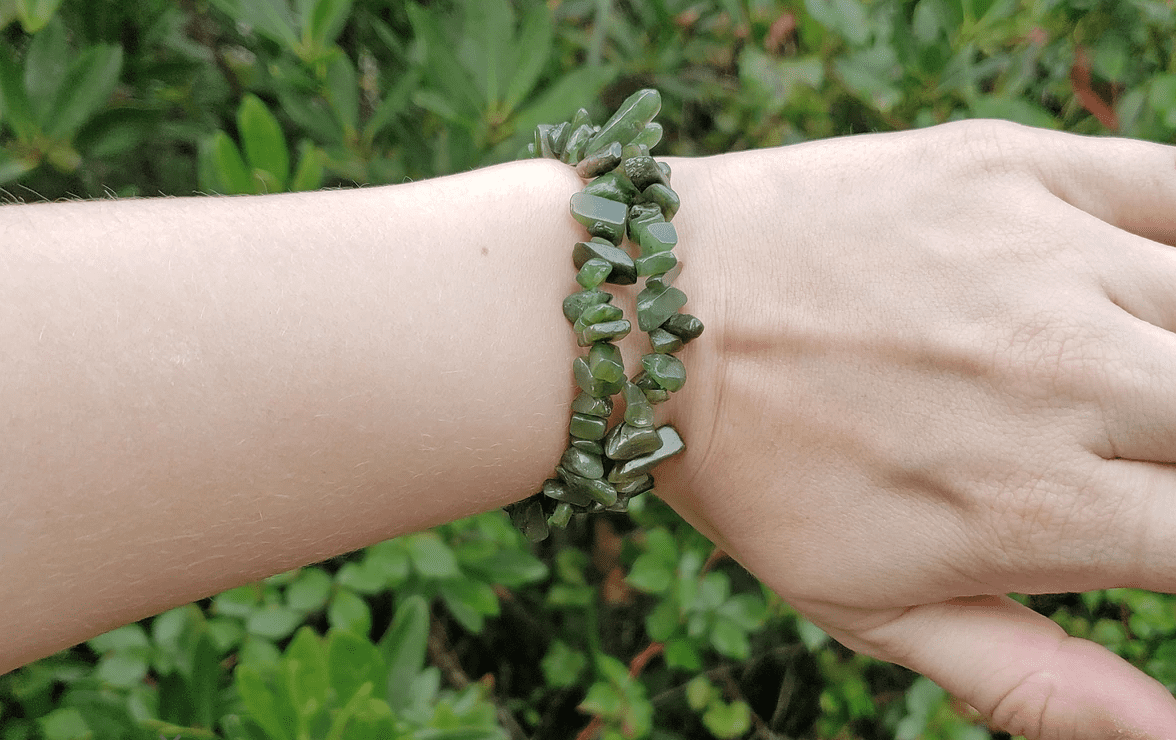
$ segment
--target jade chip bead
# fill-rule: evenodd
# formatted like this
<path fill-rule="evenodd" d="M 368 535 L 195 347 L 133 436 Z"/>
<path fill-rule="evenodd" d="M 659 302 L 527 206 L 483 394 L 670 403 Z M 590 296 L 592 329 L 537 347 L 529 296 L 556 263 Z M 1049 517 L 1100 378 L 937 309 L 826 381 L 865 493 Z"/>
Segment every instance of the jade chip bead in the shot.
<path fill-rule="evenodd" d="M 591 497 L 595 503 L 607 506 L 615 504 L 618 496 L 615 487 L 609 482 L 599 479 L 588 479 L 569 471 L 561 466 L 557 466 L 556 472 L 570 491 Z"/>
<path fill-rule="evenodd" d="M 687 342 L 700 336 L 704 329 L 703 323 L 697 318 L 692 315 L 676 313 L 668 318 L 661 326 L 662 329 L 681 338 L 683 342 Z"/>
<path fill-rule="evenodd" d="M 550 528 L 565 529 L 570 521 L 571 517 L 574 512 L 572 507 L 566 503 L 559 503 L 547 522 Z"/>
<path fill-rule="evenodd" d="M 658 122 L 651 122 L 644 127 L 632 140 L 629 144 L 634 144 L 645 147 L 647 151 L 653 149 L 661 140 L 663 133 L 663 127 Z"/>
<path fill-rule="evenodd" d="M 566 147 L 567 142 L 573 130 L 569 122 L 565 122 L 556 126 L 551 130 L 550 135 L 553 151 L 556 157 L 560 157 Z"/>
<path fill-rule="evenodd" d="M 669 391 L 659 388 L 646 389 L 642 388 L 643 392 L 649 402 L 654 405 L 663 403 L 669 399 L 670 395 Z"/>
<path fill-rule="evenodd" d="M 574 165 L 578 163 L 583 156 L 584 150 L 593 135 L 592 127 L 586 124 L 575 127 L 568 139 L 560 160 L 566 164 Z"/>
<path fill-rule="evenodd" d="M 653 275 L 648 277 L 645 282 L 646 288 L 658 291 L 666 290 L 670 287 L 680 274 L 682 270 L 682 263 L 680 259 L 675 266 L 666 272 L 659 275 Z"/>
<path fill-rule="evenodd" d="M 569 425 L 569 435 L 582 440 L 595 441 L 603 439 L 607 432 L 607 418 L 585 414 L 572 413 Z"/>
<path fill-rule="evenodd" d="M 587 362 L 593 377 L 605 382 L 618 385 L 624 381 L 625 376 L 621 352 L 616 346 L 607 342 L 598 342 L 590 349 Z"/>
<path fill-rule="evenodd" d="M 675 225 L 661 219 L 660 212 L 658 221 L 646 221 L 632 229 L 636 236 L 635 240 L 640 247 L 642 256 L 647 256 L 672 250 L 679 243 Z"/>
<path fill-rule="evenodd" d="M 649 185 L 643 189 L 642 195 L 647 200 L 659 206 L 666 221 L 670 221 L 680 208 L 680 200 L 678 195 L 664 183 L 657 182 Z"/>
<path fill-rule="evenodd" d="M 574 447 L 569 447 L 562 456 L 560 464 L 564 469 L 581 476 L 585 478 L 596 479 L 602 478 L 605 472 L 602 459 L 598 456 L 585 452 Z"/>
<path fill-rule="evenodd" d="M 568 321 L 573 323 L 577 321 L 584 311 L 589 307 L 611 302 L 613 296 L 608 292 L 594 289 L 576 292 L 566 297 L 563 303 L 563 312 Z"/>
<path fill-rule="evenodd" d="M 508 511 L 513 524 L 518 529 L 532 542 L 539 542 L 547 538 L 549 534 L 549 528 L 543 514 L 542 507 L 538 500 L 529 499 L 510 507 Z"/>
<path fill-rule="evenodd" d="M 657 433 L 652 427 L 637 427 L 626 422 L 618 425 L 609 432 L 604 442 L 605 454 L 610 460 L 627 460 L 656 450 L 661 443 Z"/>
<path fill-rule="evenodd" d="M 685 446 L 680 436 L 672 426 L 664 425 L 656 430 L 661 443 L 659 448 L 654 451 L 642 456 L 628 460 L 613 467 L 608 475 L 609 482 L 615 483 L 630 480 L 641 475 L 650 473 L 657 465 L 676 454 L 685 450 Z"/>
<path fill-rule="evenodd" d="M 631 323 L 627 320 L 622 320 L 603 322 L 586 326 L 583 331 L 577 333 L 577 342 L 580 347 L 588 346 L 601 341 L 612 341 L 622 339 L 631 332 Z"/>
<path fill-rule="evenodd" d="M 583 263 L 576 277 L 577 282 L 582 285 L 585 289 L 592 289 L 596 288 L 604 282 L 613 270 L 612 266 L 607 260 L 592 258 Z"/>
<path fill-rule="evenodd" d="M 664 325 L 648 333 L 651 346 L 654 352 L 663 354 L 676 352 L 685 344 L 682 338 L 671 333 L 665 329 Z"/>
<path fill-rule="evenodd" d="M 604 451 L 603 444 L 598 440 L 581 439 L 576 437 L 569 437 L 569 445 L 584 452 L 599 456 L 604 456 Z"/>
<path fill-rule="evenodd" d="M 685 305 L 687 298 L 681 290 L 671 286 L 648 287 L 648 283 L 646 288 L 639 293 L 637 299 L 638 325 L 642 331 L 649 332 L 658 327 Z"/>
<path fill-rule="evenodd" d="M 536 155 L 545 158 L 557 158 L 553 150 L 550 135 L 553 126 L 546 124 L 539 124 L 535 130 L 535 149 Z"/>
<path fill-rule="evenodd" d="M 546 496 L 554 500 L 577 506 L 587 507 L 593 503 L 595 499 L 583 493 L 571 490 L 561 479 L 549 479 L 543 483 L 542 493 Z"/>
<path fill-rule="evenodd" d="M 603 174 L 593 180 L 580 191 L 588 194 L 631 205 L 639 193 L 635 186 L 622 174 L 614 171 Z"/>
<path fill-rule="evenodd" d="M 642 89 L 627 98 L 591 141 L 584 155 L 588 156 L 609 146 L 615 142 L 623 145 L 632 141 L 657 115 L 661 107 L 661 96 L 655 89 Z"/>
<path fill-rule="evenodd" d="M 576 381 L 581 390 L 595 397 L 603 398 L 619 393 L 622 383 L 606 381 L 594 376 L 586 358 L 578 357 L 573 363 L 573 373 Z"/>
<path fill-rule="evenodd" d="M 573 402 L 571 408 L 574 413 L 604 418 L 607 419 L 613 413 L 613 402 L 611 398 L 601 398 L 595 397 L 586 393 L 580 393 Z"/>
<path fill-rule="evenodd" d="M 614 169 L 621 163 L 623 149 L 619 142 L 614 142 L 609 146 L 585 157 L 577 164 L 576 169 L 581 178 L 590 179 Z"/>
<path fill-rule="evenodd" d="M 626 405 L 624 419 L 626 423 L 635 427 L 652 427 L 654 423 L 654 409 L 639 387 L 630 382 L 625 384 L 621 391 L 623 399 Z"/>
<path fill-rule="evenodd" d="M 666 354 L 653 353 L 644 355 L 641 361 L 647 375 L 660 387 L 672 393 L 678 391 L 684 386 L 686 379 L 685 367 L 680 360 L 672 355 Z"/>
<path fill-rule="evenodd" d="M 665 251 L 651 254 L 637 259 L 635 262 L 635 266 L 638 276 L 645 277 L 664 274 L 675 267 L 678 261 L 676 256 L 670 251 Z"/>
<path fill-rule="evenodd" d="M 625 233 L 628 209 L 624 203 L 614 201 L 577 191 L 571 198 L 570 209 L 572 216 L 585 227 L 591 235 L 605 238 L 614 245 L 619 244 Z"/>
<path fill-rule="evenodd" d="M 620 496 L 634 497 L 635 496 L 653 489 L 655 482 L 652 475 L 645 473 L 614 484 Z"/>
<path fill-rule="evenodd" d="M 638 189 L 644 192 L 654 184 L 662 184 L 663 175 L 656 162 L 651 156 L 633 156 L 624 160 L 621 164 L 622 171 Z M 652 199 L 647 196 L 648 201 Z"/>
<path fill-rule="evenodd" d="M 578 242 L 573 248 L 572 256 L 574 265 L 579 268 L 592 259 L 598 259 L 607 262 L 612 268 L 607 282 L 619 285 L 628 285 L 636 283 L 637 273 L 634 261 L 627 251 L 603 239 L 595 239 L 585 242 Z"/>

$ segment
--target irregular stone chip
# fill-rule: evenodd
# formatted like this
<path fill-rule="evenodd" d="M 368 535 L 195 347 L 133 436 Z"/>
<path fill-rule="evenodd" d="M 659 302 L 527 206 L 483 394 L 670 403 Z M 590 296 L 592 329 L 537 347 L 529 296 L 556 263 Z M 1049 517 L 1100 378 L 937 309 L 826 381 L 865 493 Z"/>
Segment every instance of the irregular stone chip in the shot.
<path fill-rule="evenodd" d="M 571 133 L 573 129 L 568 121 L 554 127 L 549 134 L 552 142 L 552 150 L 556 157 L 561 157 Z"/>
<path fill-rule="evenodd" d="M 686 373 L 684 365 L 678 358 L 668 354 L 651 353 L 643 356 L 641 361 L 646 373 L 659 387 L 672 393 L 681 389 L 686 381 Z"/>
<path fill-rule="evenodd" d="M 612 269 L 607 282 L 619 285 L 628 285 L 636 283 L 637 275 L 634 261 L 627 251 L 602 239 L 594 239 L 587 242 L 578 242 L 572 249 L 573 262 L 578 269 L 590 259 L 600 259 L 609 263 Z"/>
<path fill-rule="evenodd" d="M 646 192 L 653 184 L 662 184 L 662 173 L 654 159 L 647 155 L 645 156 L 633 156 L 624 160 L 621 164 L 621 170 L 640 191 Z M 647 196 L 647 200 L 653 200 Z"/>
<path fill-rule="evenodd" d="M 658 162 L 658 166 L 663 174 L 663 180 L 667 186 L 671 185 L 672 170 L 668 164 L 663 162 Z"/>
<path fill-rule="evenodd" d="M 614 171 L 600 175 L 585 186 L 581 191 L 585 193 L 624 203 L 631 206 L 639 193 L 635 186 L 621 173 Z"/>
<path fill-rule="evenodd" d="M 634 144 L 644 146 L 647 152 L 655 147 L 661 140 L 663 133 L 663 129 L 662 125 L 656 122 L 651 122 L 644 127 L 632 140 L 629 144 Z"/>
<path fill-rule="evenodd" d="M 560 478 L 545 480 L 542 491 L 548 498 L 576 506 L 586 507 L 591 505 L 596 501 L 583 490 L 575 490 L 570 487 Z"/>
<path fill-rule="evenodd" d="M 586 478 L 595 479 L 602 478 L 605 472 L 603 462 L 601 458 L 573 447 L 568 447 L 562 457 L 560 464 L 564 469 Z"/>
<path fill-rule="evenodd" d="M 622 355 L 619 349 L 614 345 L 607 342 L 598 342 L 589 350 L 588 361 L 592 376 L 607 383 L 618 385 L 624 381 L 625 377 Z"/>
<path fill-rule="evenodd" d="M 582 125 L 575 128 L 570 135 L 561 156 L 561 161 L 566 164 L 575 165 L 582 159 L 584 150 L 593 134 L 591 127 L 587 125 Z"/>
<path fill-rule="evenodd" d="M 675 225 L 660 219 L 656 221 L 643 223 L 635 229 L 642 256 L 647 256 L 672 250 L 679 243 Z"/>
<path fill-rule="evenodd" d="M 595 304 L 585 308 L 573 324 L 573 331 L 579 333 L 584 331 L 589 326 L 605 322 L 617 321 L 623 319 L 623 312 L 620 307 L 609 304 Z"/>
<path fill-rule="evenodd" d="M 636 427 L 652 427 L 654 423 L 654 409 L 640 388 L 632 383 L 624 383 L 621 393 L 626 405 L 624 419 L 626 423 Z"/>
<path fill-rule="evenodd" d="M 638 258 L 635 262 L 636 271 L 638 276 L 645 277 L 664 274 L 675 267 L 678 261 L 673 252 L 669 251 L 665 251 Z"/>
<path fill-rule="evenodd" d="M 643 389 L 643 392 L 650 403 L 654 405 L 660 404 L 668 400 L 670 396 L 670 392 L 660 388 L 655 388 L 651 389 Z"/>
<path fill-rule="evenodd" d="M 664 330 L 681 338 L 683 342 L 687 342 L 700 336 L 704 329 L 703 323 L 693 315 L 677 313 L 669 317 L 662 326 Z"/>
<path fill-rule="evenodd" d="M 628 209 L 624 203 L 609 200 L 577 191 L 571 198 L 570 207 L 571 213 L 576 220 L 586 227 L 591 235 L 604 238 L 614 245 L 619 244 L 625 233 Z"/>
<path fill-rule="evenodd" d="M 679 196 L 665 184 L 658 182 L 649 185 L 643 189 L 642 196 L 647 200 L 659 206 L 666 221 L 671 221 L 681 206 Z"/>
<path fill-rule="evenodd" d="M 646 473 L 621 481 L 613 483 L 618 492 L 619 496 L 631 498 L 638 495 L 649 491 L 654 488 L 655 482 L 652 475 Z"/>
<path fill-rule="evenodd" d="M 559 503 L 555 510 L 546 520 L 550 528 L 565 529 L 570 521 L 571 517 L 574 512 L 572 506 L 566 503 Z"/>
<path fill-rule="evenodd" d="M 602 127 L 590 142 L 585 154 L 590 155 L 607 147 L 615 141 L 623 145 L 628 143 L 640 133 L 657 115 L 661 106 L 660 94 L 654 89 L 644 89 L 636 92 L 624 101 L 614 114 Z"/>
<path fill-rule="evenodd" d="M 549 534 L 549 528 L 543 514 L 542 507 L 538 499 L 528 499 L 506 508 L 515 527 L 521 531 L 530 542 L 539 542 L 547 538 Z"/>
<path fill-rule="evenodd" d="M 596 441 L 603 439 L 607 432 L 607 419 L 586 414 L 572 413 L 569 425 L 569 436 L 585 440 Z"/>
<path fill-rule="evenodd" d="M 558 158 L 555 154 L 552 148 L 552 142 L 550 135 L 553 126 L 549 124 L 539 124 L 535 130 L 535 150 L 542 158 Z"/>
<path fill-rule="evenodd" d="M 645 284 L 647 289 L 651 289 L 659 291 L 665 290 L 669 288 L 681 273 L 682 269 L 682 261 L 678 260 L 677 264 L 672 268 L 666 272 L 659 275 L 653 275 L 647 278 Z"/>
<path fill-rule="evenodd" d="M 649 287 L 647 282 L 647 287 L 638 294 L 637 300 L 638 326 L 642 331 L 649 332 L 658 327 L 686 304 L 687 298 L 682 291 L 674 287 Z"/>
<path fill-rule="evenodd" d="M 584 347 L 600 341 L 615 341 L 623 338 L 631 332 L 631 323 L 627 320 L 622 320 L 603 322 L 586 326 L 583 331 L 577 333 L 577 345 Z"/>
<path fill-rule="evenodd" d="M 677 352 L 684 344 L 684 340 L 666 330 L 664 325 L 648 333 L 651 346 L 654 352 L 663 354 Z"/>
<path fill-rule="evenodd" d="M 571 294 L 563 300 L 563 312 L 568 321 L 574 324 L 579 318 L 585 309 L 592 306 L 611 302 L 613 297 L 609 292 L 598 290 L 585 290 Z"/>
<path fill-rule="evenodd" d="M 585 126 L 592 131 L 592 127 L 590 115 L 586 108 L 582 107 L 576 111 L 570 123 L 572 129 L 574 130 L 580 128 L 581 126 Z"/>
<path fill-rule="evenodd" d="M 637 143 L 631 142 L 625 145 L 622 150 L 622 157 L 626 159 L 636 157 L 649 156 L 649 148 Z"/>
<path fill-rule="evenodd" d="M 621 163 L 623 147 L 615 141 L 609 146 L 601 150 L 586 156 L 577 164 L 576 169 L 580 177 L 584 179 L 590 179 L 614 169 Z"/>
<path fill-rule="evenodd" d="M 585 289 L 592 289 L 596 288 L 606 280 L 612 271 L 612 266 L 608 261 L 601 259 L 590 259 L 583 263 L 576 277 L 577 282 L 582 285 Z"/>
<path fill-rule="evenodd" d="M 561 466 L 557 466 L 556 472 L 568 487 L 574 491 L 585 493 L 596 502 L 604 506 L 609 506 L 615 503 L 617 499 L 617 493 L 615 487 L 605 480 L 585 478 L 565 469 Z"/>
<path fill-rule="evenodd" d="M 656 431 L 651 427 L 639 427 L 626 423 L 622 423 L 611 430 L 604 441 L 605 455 L 611 460 L 627 460 L 651 452 L 659 447 L 661 443 Z"/>
<path fill-rule="evenodd" d="M 602 443 L 598 440 L 581 439 L 576 437 L 570 437 L 569 445 L 575 448 L 594 455 L 603 456 L 604 452 Z"/>
<path fill-rule="evenodd" d="M 599 417 L 607 419 L 613 413 L 613 400 L 610 398 L 598 398 L 586 393 L 581 393 L 574 400 L 571 406 L 571 410 L 575 413 Z"/>
<path fill-rule="evenodd" d="M 581 390 L 595 397 L 603 398 L 619 393 L 622 383 L 605 381 L 593 375 L 587 359 L 579 356 L 573 363 L 573 373 L 576 381 Z"/>
<path fill-rule="evenodd" d="M 680 436 L 672 426 L 664 425 L 656 430 L 661 442 L 660 447 L 654 451 L 642 456 L 628 460 L 613 467 L 608 475 L 608 480 L 613 483 L 630 480 L 642 474 L 650 473 L 659 464 L 665 460 L 685 450 L 685 446 Z"/>

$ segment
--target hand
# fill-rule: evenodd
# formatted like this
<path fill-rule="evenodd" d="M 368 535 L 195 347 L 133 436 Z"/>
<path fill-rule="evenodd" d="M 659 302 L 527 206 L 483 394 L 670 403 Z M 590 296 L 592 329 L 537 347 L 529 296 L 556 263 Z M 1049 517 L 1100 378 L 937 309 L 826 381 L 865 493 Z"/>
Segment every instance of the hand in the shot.
<path fill-rule="evenodd" d="M 1035 738 L 1176 736 L 1176 702 L 1163 687 L 1100 646 L 1078 639 L 1002 594 L 1081 591 L 1115 586 L 1176 592 L 1176 356 L 1176 228 L 1176 149 L 1137 141 L 1080 137 L 979 120 L 906 133 L 865 136 L 671 163 L 684 206 L 677 220 L 686 268 L 680 282 L 709 331 L 688 351 L 692 383 L 670 409 L 691 450 L 659 477 L 659 492 L 693 524 L 844 645 L 924 673 L 1011 733 Z"/>

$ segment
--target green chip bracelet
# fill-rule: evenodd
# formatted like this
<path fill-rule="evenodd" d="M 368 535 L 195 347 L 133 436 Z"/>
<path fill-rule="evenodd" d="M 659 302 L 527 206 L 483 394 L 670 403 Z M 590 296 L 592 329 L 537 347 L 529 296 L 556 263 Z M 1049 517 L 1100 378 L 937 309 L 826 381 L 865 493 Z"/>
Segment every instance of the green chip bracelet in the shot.
<path fill-rule="evenodd" d="M 562 309 L 585 353 L 573 362 L 572 373 L 581 392 L 572 403 L 568 446 L 554 472 L 538 492 L 505 508 L 512 521 L 532 542 L 546 539 L 552 527 L 565 528 L 574 513 L 625 512 L 631 498 L 654 489 L 653 468 L 686 449 L 674 427 L 655 425 L 654 408 L 685 385 L 685 367 L 673 354 L 702 333 L 703 325 L 696 317 L 680 312 L 687 299 L 672 283 L 682 267 L 673 251 L 678 239 L 672 220 L 679 207 L 679 197 L 670 187 L 671 169 L 648 154 L 662 137 L 662 127 L 653 121 L 662 106 L 658 91 L 644 88 L 630 96 L 603 126 L 592 126 L 587 110 L 581 108 L 571 120 L 557 125 L 538 125 L 525 157 L 547 157 L 572 165 L 588 184 L 571 198 L 570 215 L 586 229 L 589 238 L 574 245 L 571 257 L 581 289 L 565 298 Z M 617 342 L 633 329 L 602 285 L 631 285 L 645 281 L 636 298 L 638 328 L 648 335 L 651 351 L 641 358 L 641 371 L 628 378 Z M 617 394 L 624 405 L 623 418 L 609 428 Z M 634 259 L 625 240 L 640 254 Z"/>

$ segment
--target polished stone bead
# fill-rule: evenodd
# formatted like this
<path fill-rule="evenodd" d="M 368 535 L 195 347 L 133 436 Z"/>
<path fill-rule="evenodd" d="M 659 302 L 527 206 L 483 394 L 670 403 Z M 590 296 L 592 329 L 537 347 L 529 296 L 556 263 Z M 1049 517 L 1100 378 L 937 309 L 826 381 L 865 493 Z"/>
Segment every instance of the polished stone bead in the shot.
<path fill-rule="evenodd" d="M 621 170 L 640 191 L 646 192 L 653 184 L 662 184 L 662 173 L 654 159 L 648 156 L 635 156 L 624 160 L 621 165 Z M 647 200 L 653 200 L 647 196 Z"/>
<path fill-rule="evenodd" d="M 643 370 L 634 377 L 631 382 L 647 393 L 652 390 L 661 390 L 661 388 L 653 378 L 652 378 Z"/>
<path fill-rule="evenodd" d="M 598 290 L 586 290 L 571 294 L 563 300 L 563 312 L 568 321 L 575 323 L 587 307 L 609 303 L 613 297 L 609 292 Z"/>
<path fill-rule="evenodd" d="M 508 512 L 514 526 L 518 529 L 532 542 L 539 542 L 547 538 L 549 534 L 549 528 L 543 513 L 541 504 L 538 499 L 529 499 L 509 507 Z"/>
<path fill-rule="evenodd" d="M 638 258 L 635 262 L 636 271 L 639 276 L 645 277 L 664 274 L 675 267 L 678 261 L 672 251 L 665 251 Z"/>
<path fill-rule="evenodd" d="M 678 260 L 676 265 L 666 272 L 659 275 L 653 275 L 647 278 L 645 284 L 647 289 L 652 289 L 658 291 L 666 290 L 670 287 L 680 274 L 682 270 L 682 261 Z"/>
<path fill-rule="evenodd" d="M 565 529 L 570 521 L 571 517 L 574 512 L 573 507 L 566 503 L 559 503 L 552 514 L 548 517 L 547 522 L 550 528 Z"/>
<path fill-rule="evenodd" d="M 573 129 L 567 121 L 556 126 L 551 130 L 550 135 L 552 143 L 552 149 L 556 157 L 561 157 Z"/>
<path fill-rule="evenodd" d="M 663 133 L 663 127 L 658 122 L 651 122 L 644 127 L 633 139 L 630 143 L 646 147 L 647 152 L 655 147 L 661 140 Z"/>
<path fill-rule="evenodd" d="M 668 400 L 670 396 L 670 392 L 660 388 L 654 388 L 652 389 L 643 389 L 643 392 L 649 402 L 655 406 Z"/>
<path fill-rule="evenodd" d="M 582 159 L 584 150 L 593 134 L 591 127 L 587 125 L 582 125 L 573 129 L 569 137 L 564 150 L 561 156 L 561 160 L 566 164 L 575 165 Z"/>
<path fill-rule="evenodd" d="M 574 413 L 604 418 L 607 419 L 613 413 L 613 400 L 610 398 L 598 398 L 586 393 L 580 393 L 572 403 L 571 408 Z"/>
<path fill-rule="evenodd" d="M 596 288 L 604 282 L 612 271 L 612 266 L 608 261 L 601 259 L 590 259 L 583 263 L 576 277 L 577 282 L 582 285 L 585 289 L 592 289 Z"/>
<path fill-rule="evenodd" d="M 622 320 L 603 322 L 587 326 L 583 331 L 577 333 L 577 342 L 579 346 L 590 346 L 597 341 L 616 341 L 628 335 L 631 331 L 631 323 L 627 320 Z"/>
<path fill-rule="evenodd" d="M 677 313 L 668 318 L 662 325 L 662 329 L 681 338 L 683 342 L 687 342 L 700 336 L 704 329 L 703 323 L 693 315 Z"/>
<path fill-rule="evenodd" d="M 623 382 L 625 376 L 621 352 L 616 346 L 607 342 L 598 342 L 589 350 L 588 361 L 592 376 L 607 383 L 616 384 Z"/>
<path fill-rule="evenodd" d="M 604 511 L 610 512 L 623 513 L 628 512 L 628 504 L 631 497 L 629 496 L 623 496 L 618 493 L 618 500 L 613 504 L 604 508 Z"/>
<path fill-rule="evenodd" d="M 571 197 L 570 208 L 571 213 L 576 220 L 585 226 L 591 235 L 605 238 L 614 245 L 619 244 L 624 235 L 628 211 L 624 203 L 608 200 L 600 197 L 577 192 Z"/>
<path fill-rule="evenodd" d="M 621 392 L 626 406 L 623 420 L 628 424 L 637 427 L 652 427 L 654 423 L 654 410 L 641 389 L 633 383 L 626 383 Z"/>
<path fill-rule="evenodd" d="M 605 480 L 585 478 L 565 469 L 561 466 L 557 466 L 556 472 L 569 488 L 574 491 L 584 493 L 603 506 L 609 506 L 617 502 L 617 493 L 615 487 Z"/>
<path fill-rule="evenodd" d="M 570 446 L 588 453 L 603 457 L 604 452 L 602 443 L 598 440 L 583 439 L 575 437 L 570 437 L 569 442 Z"/>
<path fill-rule="evenodd" d="M 643 474 L 648 474 L 659 464 L 670 457 L 685 450 L 685 446 L 680 436 L 672 426 L 664 425 L 656 430 L 661 442 L 660 447 L 645 455 L 628 460 L 613 467 L 608 474 L 608 480 L 613 483 L 630 480 Z"/>
<path fill-rule="evenodd" d="M 613 428 L 608 434 L 604 441 L 605 453 L 608 458 L 614 460 L 627 460 L 650 452 L 658 448 L 661 443 L 656 431 L 651 427 L 638 427 L 626 423 L 622 423 Z"/>
<path fill-rule="evenodd" d="M 620 497 L 627 497 L 631 498 L 642 493 L 648 492 L 654 488 L 655 482 L 653 476 L 647 473 L 643 473 L 634 477 L 615 482 L 614 484 Z"/>
<path fill-rule="evenodd" d="M 568 447 L 562 457 L 560 464 L 565 469 L 582 477 L 595 479 L 602 478 L 605 472 L 602 459 L 598 456 L 585 452 L 574 447 Z"/>
<path fill-rule="evenodd" d="M 542 158 L 558 158 L 555 154 L 552 148 L 550 134 L 553 127 L 549 124 L 540 124 L 535 128 L 534 138 L 535 150 Z"/>
<path fill-rule="evenodd" d="M 640 192 L 633 185 L 622 173 L 614 171 L 599 176 L 586 185 L 580 192 L 582 192 L 631 205 Z"/>
<path fill-rule="evenodd" d="M 607 419 L 601 417 L 584 414 L 572 413 L 569 425 L 569 435 L 581 439 L 592 441 L 602 440 L 607 432 Z"/>
<path fill-rule="evenodd" d="M 678 237 L 675 225 L 660 219 L 656 221 L 648 221 L 636 227 L 637 240 L 642 256 L 647 256 L 672 250 L 678 244 Z"/>
<path fill-rule="evenodd" d="M 661 106 L 660 94 L 654 89 L 644 89 L 636 92 L 624 101 L 613 116 L 605 123 L 591 141 L 585 153 L 590 155 L 609 146 L 615 141 L 623 145 L 628 143 L 640 133 L 657 115 Z"/>
<path fill-rule="evenodd" d="M 594 499 L 582 491 L 573 491 L 561 478 L 545 480 L 542 491 L 546 496 L 554 500 L 572 505 L 585 507 L 594 503 Z"/>
<path fill-rule="evenodd" d="M 681 389 L 686 381 L 686 372 L 683 364 L 678 358 L 668 354 L 651 353 L 643 356 L 641 361 L 647 375 L 660 387 L 671 392 L 675 392 Z"/>
<path fill-rule="evenodd" d="M 584 179 L 591 179 L 616 168 L 621 162 L 623 148 L 619 143 L 615 142 L 609 146 L 592 154 L 585 156 L 576 166 L 577 174 Z"/>
<path fill-rule="evenodd" d="M 643 331 L 648 332 L 658 327 L 671 316 L 684 306 L 687 301 L 685 294 L 680 290 L 674 287 L 652 288 L 648 286 L 637 295 L 638 326 Z"/>
<path fill-rule="evenodd" d="M 664 326 L 653 330 L 648 335 L 652 349 L 657 353 L 672 353 L 678 351 L 684 344 L 683 339 L 665 330 Z"/>
<path fill-rule="evenodd" d="M 659 206 L 666 221 L 671 221 L 679 209 L 680 205 L 680 200 L 678 195 L 664 183 L 653 183 L 644 188 L 642 194 L 645 199 Z"/>
<path fill-rule="evenodd" d="M 667 186 L 671 185 L 672 170 L 668 164 L 664 162 L 658 162 L 658 166 L 663 174 L 663 180 Z"/>
<path fill-rule="evenodd" d="M 589 306 L 584 309 L 573 325 L 573 330 L 577 333 L 582 332 L 589 326 L 605 322 L 617 321 L 623 319 L 623 312 L 621 308 L 608 303 L 602 303 Z"/>
<path fill-rule="evenodd" d="M 585 126 L 592 131 L 592 127 L 590 115 L 586 108 L 581 108 L 576 111 L 571 120 L 570 125 L 573 130 L 580 128 L 581 126 Z"/>
<path fill-rule="evenodd" d="M 649 156 L 649 147 L 637 143 L 631 142 L 622 148 L 622 157 L 625 159 L 644 156 Z"/>
<path fill-rule="evenodd" d="M 587 359 L 579 356 L 573 363 L 573 373 L 576 381 L 581 390 L 593 396 L 603 398 L 619 393 L 622 383 L 603 380 L 593 375 Z"/>
<path fill-rule="evenodd" d="M 607 282 L 619 285 L 628 285 L 636 283 L 637 275 L 634 261 L 628 252 L 602 239 L 597 238 L 590 241 L 577 243 L 572 250 L 573 262 L 577 268 L 582 267 L 588 260 L 597 259 L 606 261 L 612 268 Z"/>

